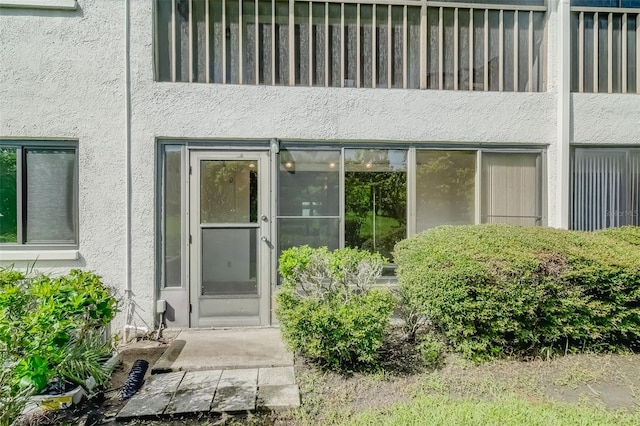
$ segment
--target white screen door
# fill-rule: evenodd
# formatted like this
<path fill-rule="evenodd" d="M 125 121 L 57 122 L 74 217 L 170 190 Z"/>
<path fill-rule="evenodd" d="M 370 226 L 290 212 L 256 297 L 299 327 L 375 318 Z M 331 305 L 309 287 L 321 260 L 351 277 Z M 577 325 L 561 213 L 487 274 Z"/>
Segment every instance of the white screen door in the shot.
<path fill-rule="evenodd" d="M 265 152 L 225 152 L 195 151 L 190 154 L 191 173 L 190 178 L 190 279 L 191 327 L 267 325 L 270 317 L 270 253 L 272 246 L 270 240 L 269 183 L 269 154 Z"/>

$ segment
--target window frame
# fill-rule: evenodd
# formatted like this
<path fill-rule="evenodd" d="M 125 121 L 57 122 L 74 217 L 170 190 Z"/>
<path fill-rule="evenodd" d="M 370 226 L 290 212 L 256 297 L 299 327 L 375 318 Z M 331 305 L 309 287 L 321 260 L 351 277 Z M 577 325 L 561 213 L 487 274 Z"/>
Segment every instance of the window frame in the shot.
<path fill-rule="evenodd" d="M 77 250 L 79 246 L 79 165 L 78 142 L 73 140 L 36 140 L 0 139 L 0 148 L 16 148 L 16 192 L 17 214 L 17 242 L 0 243 L 0 251 L 9 250 Z M 26 241 L 27 202 L 26 167 L 26 151 L 33 149 L 53 150 L 58 149 L 69 149 L 74 151 L 73 202 L 73 209 L 71 213 L 73 217 L 74 242 L 44 242 L 30 243 Z"/>

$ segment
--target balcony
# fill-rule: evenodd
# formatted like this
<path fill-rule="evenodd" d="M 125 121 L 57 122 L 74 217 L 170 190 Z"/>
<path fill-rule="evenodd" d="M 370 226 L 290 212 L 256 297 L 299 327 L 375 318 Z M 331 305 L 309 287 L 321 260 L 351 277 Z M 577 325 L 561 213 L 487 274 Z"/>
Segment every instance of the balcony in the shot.
<path fill-rule="evenodd" d="M 546 91 L 546 7 L 543 0 L 500 2 L 513 4 L 487 4 L 474 2 L 407 0 L 319 0 L 158 0 L 155 5 L 155 72 L 157 81 L 226 84 L 377 88 L 534 92 Z"/>

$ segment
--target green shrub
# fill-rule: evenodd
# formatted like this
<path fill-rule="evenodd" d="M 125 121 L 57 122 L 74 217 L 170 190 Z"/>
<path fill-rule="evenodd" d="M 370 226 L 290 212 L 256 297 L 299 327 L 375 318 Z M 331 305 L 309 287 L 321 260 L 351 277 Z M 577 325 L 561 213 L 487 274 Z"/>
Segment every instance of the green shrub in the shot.
<path fill-rule="evenodd" d="M 383 259 L 380 255 L 354 249 L 342 249 L 331 252 L 325 248 L 313 249 L 307 246 L 286 249 L 281 255 L 279 270 L 283 280 L 282 288 L 278 291 L 276 312 L 285 341 L 294 350 L 309 358 L 331 367 L 345 369 L 360 365 L 374 365 L 377 360 L 377 351 L 382 344 L 386 328 L 395 305 L 395 299 L 387 288 L 370 288 L 382 271 Z"/>
<path fill-rule="evenodd" d="M 402 301 L 411 305 L 409 309 L 429 318 L 433 324 L 451 343 L 454 348 L 471 358 L 477 359 L 509 353 L 534 355 L 544 348 L 581 349 L 598 350 L 620 345 L 633 346 L 640 337 L 640 246 L 632 244 L 638 234 L 638 228 L 624 228 L 614 231 L 592 233 L 541 228 L 500 225 L 447 226 L 433 229 L 397 244 L 395 250 Z"/>
<path fill-rule="evenodd" d="M 417 349 L 421 356 L 423 361 L 426 366 L 436 368 L 442 365 L 444 354 L 442 343 L 432 334 L 422 335 L 417 344 Z"/>
<path fill-rule="evenodd" d="M 633 245 L 640 246 L 640 226 L 625 226 L 623 227 L 613 228 L 609 228 L 597 232 L 608 236 L 615 239 L 624 241 L 628 243 Z"/>
<path fill-rule="evenodd" d="M 33 387 L 37 391 L 45 387 L 51 379 L 56 378 L 84 385 L 84 381 L 90 373 L 99 385 L 108 378 L 101 367 L 101 357 L 109 352 L 109 345 L 103 342 L 102 333 L 117 311 L 117 302 L 111 290 L 102 284 L 100 277 L 90 272 L 73 270 L 67 275 L 55 278 L 43 275 L 26 276 L 20 272 L 9 269 L 0 269 L 0 349 L 7 365 L 13 365 L 12 372 L 14 384 Z"/>

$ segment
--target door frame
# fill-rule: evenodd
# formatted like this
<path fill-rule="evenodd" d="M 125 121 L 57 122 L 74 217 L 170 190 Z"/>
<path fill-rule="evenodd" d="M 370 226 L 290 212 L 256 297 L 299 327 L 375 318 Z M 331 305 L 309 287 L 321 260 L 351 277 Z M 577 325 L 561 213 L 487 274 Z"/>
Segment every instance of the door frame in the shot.
<path fill-rule="evenodd" d="M 189 306 L 189 324 L 191 328 L 232 326 L 269 326 L 271 321 L 272 277 L 273 258 L 276 249 L 272 243 L 273 229 L 272 176 L 271 153 L 269 149 L 217 149 L 210 147 L 205 148 L 187 149 L 188 168 L 186 217 L 188 232 L 188 254 L 187 275 Z M 200 224 L 200 164 L 201 160 L 226 161 L 245 161 L 255 160 L 258 167 L 258 197 L 257 226 L 248 228 L 257 230 L 256 241 L 256 277 L 258 288 L 258 296 L 202 297 L 200 293 L 200 286 L 202 270 L 202 244 Z M 209 299 L 223 303 L 227 301 L 231 303 L 239 303 L 243 300 L 258 300 L 258 316 L 240 316 L 200 317 L 200 301 Z M 235 228 L 232 223 L 228 228 Z"/>

